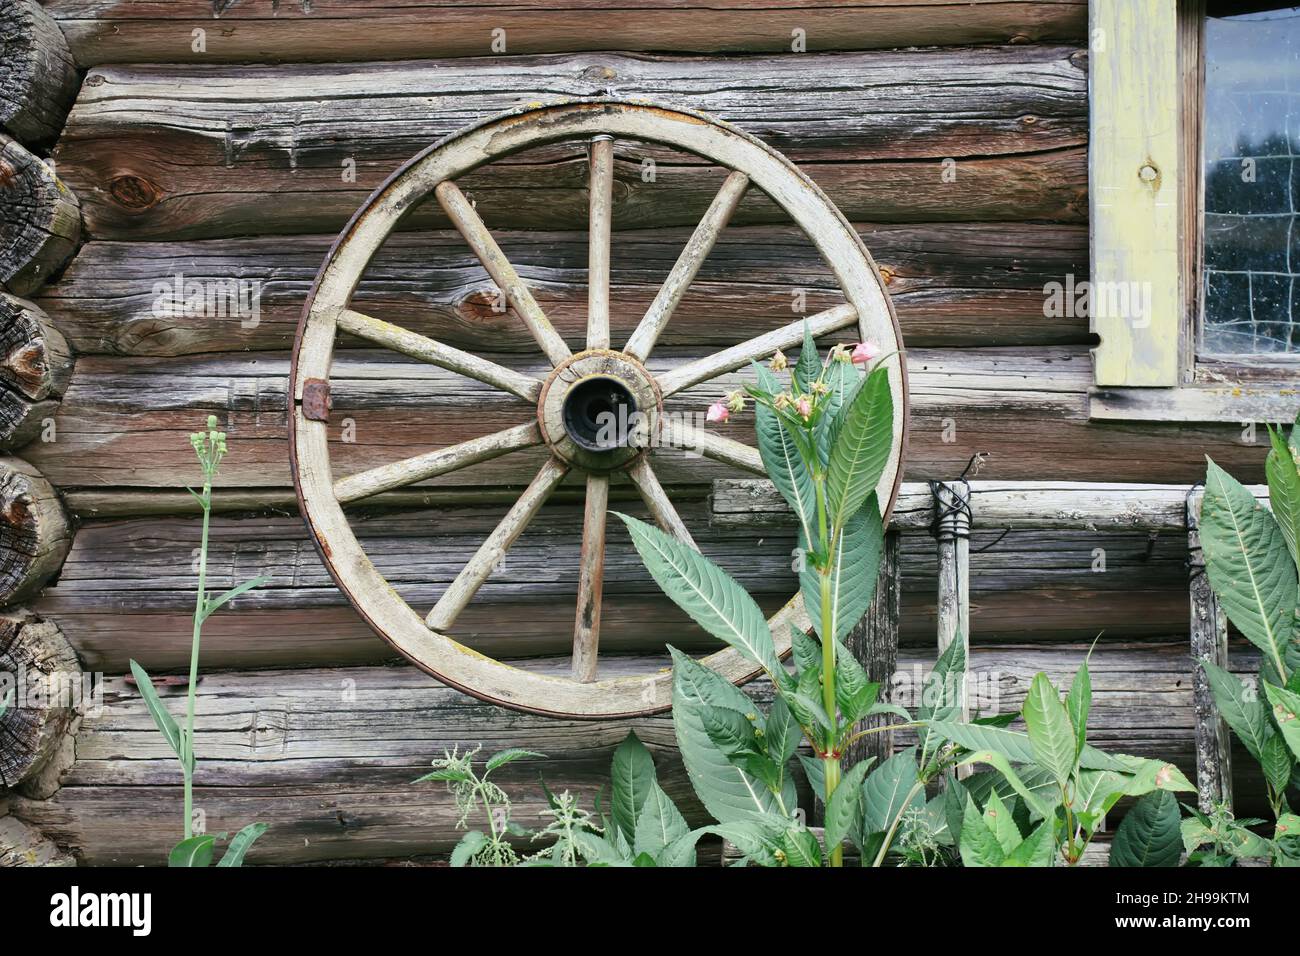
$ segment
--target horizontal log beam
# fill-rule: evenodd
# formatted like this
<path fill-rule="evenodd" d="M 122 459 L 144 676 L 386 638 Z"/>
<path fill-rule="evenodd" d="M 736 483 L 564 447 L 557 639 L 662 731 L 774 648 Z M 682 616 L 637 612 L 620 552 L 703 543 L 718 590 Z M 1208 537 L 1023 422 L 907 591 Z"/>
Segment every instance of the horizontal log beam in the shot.
<path fill-rule="evenodd" d="M 682 59 L 608 54 L 454 60 L 357 66 L 97 67 L 87 77 L 56 151 L 62 177 L 84 198 L 87 229 L 100 238 L 178 239 L 265 233 L 338 232 L 367 195 L 402 163 L 441 137 L 511 108 L 562 97 L 614 95 L 693 106 L 739 125 L 805 166 L 847 217 L 870 221 L 1065 219 L 1082 223 L 1086 209 L 1086 54 L 1075 47 L 1018 45 L 972 49 Z M 585 228 L 588 209 L 584 144 L 560 144 L 527 152 L 457 180 L 491 228 Z M 696 225 L 716 193 L 723 173 L 698 159 L 656 146 L 615 143 L 614 229 Z M 759 190 L 752 190 L 734 213 L 737 224 L 789 221 Z M 425 202 L 406 221 L 411 228 L 447 223 L 436 202 Z M 658 164 L 647 177 L 646 159 Z"/>
<path fill-rule="evenodd" d="M 969 483 L 973 527 L 984 529 L 1185 532 L 1187 502 L 1192 486 L 1073 482 L 991 481 L 974 480 Z M 725 479 L 713 483 L 710 521 L 721 526 L 755 529 L 794 528 L 793 511 L 771 482 L 765 479 Z M 927 483 L 904 482 L 892 516 L 892 526 L 899 529 L 922 530 L 932 527 L 935 511 L 934 497 Z M 1268 503 L 1268 486 L 1258 484 L 1250 489 L 1261 502 Z"/>
<path fill-rule="evenodd" d="M 1108 636 L 1153 636 L 1186 626 L 1186 535 L 1170 533 L 1149 544 L 1147 534 L 1118 528 L 1102 532 L 1032 531 L 977 531 L 973 550 L 995 545 L 972 558 L 973 631 L 976 641 L 1087 639 L 1104 629 Z M 182 667 L 189 657 L 187 620 L 193 605 L 192 552 L 200 531 L 192 503 L 190 517 L 83 520 L 57 585 L 47 589 L 35 608 L 60 625 L 89 669 L 120 672 L 131 655 L 151 669 Z M 383 662 L 395 654 L 356 616 L 324 570 L 297 516 L 231 516 L 213 523 L 209 563 L 210 588 L 221 590 L 258 575 L 269 575 L 270 584 L 242 595 L 205 626 L 204 661 L 210 667 L 264 667 Z M 568 501 L 547 505 L 464 613 L 455 636 L 497 658 L 565 652 L 570 640 L 578 583 L 583 508 L 580 485 Z M 403 597 L 422 611 L 430 608 L 499 521 L 508 504 L 366 511 L 356 526 L 361 546 Z M 699 650 L 713 644 L 654 586 L 622 528 L 613 528 L 607 540 L 601 650 L 616 653 L 660 650 L 666 642 Z M 706 501 L 673 495 L 677 510 L 703 552 L 732 573 L 771 612 L 782 606 L 795 589 L 788 562 L 796 541 L 790 528 L 727 527 L 713 522 Z M 904 643 L 934 643 L 935 550 L 928 531 L 905 531 L 901 559 Z M 614 486 L 615 508 L 648 517 L 630 486 Z"/>
<path fill-rule="evenodd" d="M 353 61 L 609 50 L 717 53 L 790 51 L 799 31 L 808 51 L 1083 39 L 1086 32 L 1086 4 L 1081 0 L 979 0 L 957 4 L 912 0 L 855 0 L 849 4 L 800 0 L 723 0 L 706 5 L 625 0 L 615 4 L 578 0 L 556 3 L 539 0 L 470 6 L 448 0 L 411 3 L 329 0 L 267 8 L 232 4 L 215 12 L 209 0 L 180 0 L 163 4 L 124 0 L 47 0 L 47 8 L 66 32 L 79 64 L 281 61 Z M 196 50 L 195 28 L 204 31 L 202 47 Z"/>
<path fill-rule="evenodd" d="M 156 355 L 291 348 L 304 301 L 334 236 L 269 236 L 174 243 L 92 241 L 84 246 L 58 282 L 42 290 L 37 299 L 80 353 Z M 1087 229 L 1079 225 L 1012 223 L 858 225 L 889 291 L 909 346 L 1052 344 L 1089 343 L 1086 317 L 1045 317 L 1043 286 L 1088 271 Z M 808 315 L 844 301 L 835 281 L 807 238 L 789 226 L 731 227 L 725 230 L 659 340 L 661 346 L 729 345 L 773 328 L 802 294 Z M 351 303 L 358 310 L 460 349 L 533 353 L 536 345 L 520 331 L 517 317 L 501 309 L 499 294 L 457 233 L 445 231 L 396 234 L 376 254 Z M 586 322 L 586 232 L 498 230 L 495 237 L 558 330 L 574 348 L 581 344 Z M 612 337 L 622 348 L 691 234 L 689 228 L 615 233 L 612 258 Z"/>
<path fill-rule="evenodd" d="M 446 853 L 458 839 L 453 802 L 441 785 L 411 783 L 444 748 L 484 745 L 484 753 L 520 746 L 547 754 L 547 759 L 522 761 L 498 773 L 522 824 L 537 825 L 544 802 L 536 774 L 543 773 L 549 786 L 575 791 L 588 806 L 607 775 L 612 749 L 633 728 L 655 755 L 661 783 L 697 825 L 704 820 L 675 754 L 671 718 L 666 715 L 623 721 L 577 723 L 509 713 L 470 700 L 409 667 L 210 673 L 198 684 L 196 807 L 204 810 L 209 831 L 232 830 L 254 819 L 271 824 L 249 861 L 282 863 Z M 180 808 L 179 776 L 174 759 L 157 733 L 135 688 L 118 678 L 107 679 L 102 712 L 86 720 L 78 737 L 77 762 L 63 777 L 62 787 L 49 801 L 14 800 L 11 812 L 75 852 L 83 864 L 156 864 L 174 842 Z M 1103 748 L 1172 760 L 1187 770 L 1194 766 L 1190 668 L 1184 643 L 1157 645 L 1101 644 L 1092 655 L 1091 742 Z M 1018 709 L 1034 672 L 1044 670 L 1059 684 L 1066 683 L 1087 651 L 1086 645 L 1046 648 L 1006 646 L 975 649 L 972 703 L 988 712 Z M 902 653 L 899 701 L 929 666 L 930 656 Z M 658 658 L 621 661 L 630 673 L 663 666 Z M 564 658 L 531 665 L 562 674 L 569 661 Z M 748 689 L 761 701 L 770 698 L 770 686 L 757 682 Z M 180 686 L 166 696 L 183 697 Z"/>
<path fill-rule="evenodd" d="M 1260 481 L 1267 440 L 1245 445 L 1237 425 L 1157 426 L 1090 422 L 1086 412 L 1092 371 L 1086 346 L 991 349 L 912 349 L 908 352 L 912 420 L 906 478 L 951 480 L 977 451 L 990 454 L 981 477 L 1011 480 L 1083 480 L 1190 483 L 1203 476 L 1206 453 L 1246 481 Z M 289 364 L 282 354 L 253 353 L 174 358 L 82 356 L 56 417 L 57 441 L 31 444 L 23 454 L 62 490 L 149 488 L 180 490 L 195 468 L 187 437 L 204 414 L 217 414 L 229 434 L 232 452 L 223 465 L 220 483 L 231 488 L 284 488 L 292 484 L 286 459 L 285 398 Z M 383 352 L 336 352 L 332 373 L 331 453 L 336 474 L 359 472 L 518 424 L 530 407 L 516 398 L 446 371 Z M 523 487 L 540 467 L 537 453 L 523 452 L 434 479 L 439 487 Z M 665 486 L 740 476 L 726 466 L 669 449 L 655 450 L 656 470 Z M 668 411 L 695 415 L 723 393 L 740 386 L 750 373 L 741 371 L 692 388 L 668 400 Z M 652 355 L 650 370 L 660 372 L 701 356 L 702 351 L 663 348 Z M 717 434 L 753 445 L 752 415 L 743 414 L 715 430 Z M 546 374 L 543 362 L 499 355 L 501 362 L 536 377 Z"/>

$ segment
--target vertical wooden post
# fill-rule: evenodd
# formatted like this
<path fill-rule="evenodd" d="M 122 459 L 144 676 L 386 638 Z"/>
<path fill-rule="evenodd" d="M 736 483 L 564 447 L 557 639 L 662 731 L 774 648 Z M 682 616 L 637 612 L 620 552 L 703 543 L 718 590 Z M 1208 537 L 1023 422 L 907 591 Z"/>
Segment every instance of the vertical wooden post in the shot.
<path fill-rule="evenodd" d="M 846 637 L 845 646 L 862 664 L 871 680 L 881 684 L 879 700 L 888 701 L 892 696 L 892 678 L 897 666 L 901 591 L 899 559 L 899 532 L 891 531 L 886 533 L 874 599 L 866 614 Z M 866 735 L 852 744 L 845 755 L 845 767 L 851 766 L 866 757 L 875 756 L 879 763 L 893 754 L 893 736 L 892 731 Z M 862 729 L 884 725 L 897 719 L 886 715 L 869 718 L 862 723 Z"/>
<path fill-rule="evenodd" d="M 1192 673 L 1197 773 L 1198 802 L 1202 812 L 1209 812 L 1215 804 L 1233 804 L 1229 730 L 1218 712 L 1204 669 L 1194 663 Z M 1198 489 L 1188 494 L 1186 515 L 1189 553 L 1190 642 L 1193 662 L 1208 659 L 1224 668 L 1228 667 L 1227 622 L 1209 583 L 1199 539 L 1199 523 L 1202 495 Z"/>
<path fill-rule="evenodd" d="M 962 640 L 966 670 L 969 669 L 969 539 L 971 523 L 970 486 L 964 479 L 953 482 L 931 482 L 931 488 L 935 498 L 936 515 L 934 533 L 937 543 L 938 567 L 937 619 L 938 652 L 941 656 L 955 640 Z M 969 719 L 969 707 L 965 682 L 960 689 L 963 721 Z"/>

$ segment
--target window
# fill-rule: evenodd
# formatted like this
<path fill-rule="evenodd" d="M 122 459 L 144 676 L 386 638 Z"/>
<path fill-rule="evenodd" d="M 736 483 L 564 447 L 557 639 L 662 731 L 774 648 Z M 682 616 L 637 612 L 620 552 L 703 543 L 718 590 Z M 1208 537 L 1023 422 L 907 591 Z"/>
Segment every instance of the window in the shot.
<path fill-rule="evenodd" d="M 1094 418 L 1187 421 L 1279 421 L 1294 418 L 1300 384 L 1300 68 L 1300 3 L 1225 3 L 1220 0 L 1090 0 L 1090 183 L 1093 289 L 1136 288 L 1144 310 L 1093 312 L 1092 324 L 1101 341 L 1094 353 L 1095 382 L 1090 411 Z"/>
<path fill-rule="evenodd" d="M 1300 355 L 1300 233 L 1296 221 L 1300 212 L 1300 170 L 1295 162 L 1300 148 L 1300 7 L 1244 13 L 1219 12 L 1212 3 L 1205 20 L 1203 36 L 1204 82 L 1201 119 L 1203 204 L 1200 332 L 1197 355 Z"/>

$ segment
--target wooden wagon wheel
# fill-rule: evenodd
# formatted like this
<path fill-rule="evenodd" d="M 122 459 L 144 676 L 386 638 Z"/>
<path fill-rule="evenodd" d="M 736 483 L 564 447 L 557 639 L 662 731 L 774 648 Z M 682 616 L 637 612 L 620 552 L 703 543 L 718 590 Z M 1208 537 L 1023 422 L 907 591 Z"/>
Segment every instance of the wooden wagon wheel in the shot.
<path fill-rule="evenodd" d="M 625 469 L 661 527 L 690 543 L 690 535 L 651 467 L 647 444 L 670 444 L 761 475 L 764 471 L 756 448 L 663 416 L 663 398 L 802 342 L 803 319 L 655 376 L 643 364 L 734 209 L 752 184 L 785 209 L 820 252 L 838 280 L 847 302 L 808 318 L 814 336 L 849 328 L 889 350 L 902 347 L 897 325 L 875 266 L 856 232 L 816 186 L 783 156 L 756 139 L 702 114 L 625 101 L 590 100 L 524 109 L 458 132 L 411 159 L 370 197 L 333 244 L 304 308 L 291 369 L 290 449 L 296 488 L 305 521 L 331 576 L 371 627 L 410 660 L 443 682 L 482 699 L 525 711 L 565 717 L 604 718 L 653 713 L 671 705 L 670 674 L 595 679 L 610 473 Z M 335 480 L 327 443 L 328 379 L 334 343 L 340 330 L 485 383 L 535 405 L 536 414 L 512 428 Z M 349 308 L 350 298 L 373 255 L 402 217 L 432 192 L 554 367 L 543 381 Z M 586 348 L 575 354 L 557 332 L 454 180 L 477 167 L 517 151 L 566 139 L 590 143 L 589 297 Z M 344 504 L 543 443 L 551 456 L 426 617 L 400 598 L 363 552 L 343 512 Z M 556 486 L 573 469 L 587 476 L 572 678 L 541 674 L 489 659 L 447 636 L 455 620 Z M 695 154 L 732 170 L 622 352 L 611 350 L 609 326 L 610 243 L 614 137 L 662 144 Z M 886 514 L 892 506 L 900 476 L 907 403 L 905 370 L 891 362 L 895 451 L 877 490 Z M 790 626 L 810 626 L 798 594 L 770 620 L 779 653 L 788 653 Z M 729 648 L 707 656 L 703 662 L 737 684 L 757 675 L 754 666 Z M 624 412 L 636 426 L 612 437 L 593 432 L 599 412 Z"/>

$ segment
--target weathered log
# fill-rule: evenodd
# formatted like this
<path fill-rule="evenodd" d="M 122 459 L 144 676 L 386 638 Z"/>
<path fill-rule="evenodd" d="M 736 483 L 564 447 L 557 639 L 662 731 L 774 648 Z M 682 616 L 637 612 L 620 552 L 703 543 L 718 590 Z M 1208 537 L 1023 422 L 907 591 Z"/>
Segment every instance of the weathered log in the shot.
<path fill-rule="evenodd" d="M 702 5 L 624 0 L 618 4 L 573 0 L 560 4 L 530 0 L 503 5 L 465 5 L 454 2 L 395 3 L 366 0 L 325 0 L 271 8 L 193 0 L 156 4 L 127 0 L 50 0 L 48 8 L 67 34 L 79 64 L 116 62 L 321 61 L 404 59 L 432 56 L 482 56 L 497 53 L 555 53 L 605 49 L 690 52 L 786 52 L 801 38 L 808 50 L 871 48 L 1082 39 L 1086 28 L 1086 4 L 1069 0 L 977 0 L 956 5 L 892 0 L 857 0 L 853 3 L 729 0 Z M 203 30 L 202 44 L 193 33 Z"/>
<path fill-rule="evenodd" d="M 1125 484 L 1110 482 L 1053 482 L 974 480 L 969 483 L 974 527 L 983 528 L 1181 532 L 1187 529 L 1185 510 L 1189 489 L 1186 485 Z M 726 527 L 747 527 L 753 530 L 793 528 L 793 511 L 767 479 L 731 479 L 714 482 L 711 498 L 711 522 Z M 927 484 L 904 482 L 892 516 L 892 526 L 912 530 L 932 527 L 935 513 L 933 498 Z M 1267 502 L 1268 486 L 1250 486 L 1257 499 Z"/>
<path fill-rule="evenodd" d="M 86 243 L 58 281 L 42 290 L 37 302 L 52 314 L 79 353 L 174 355 L 190 353 L 290 348 L 306 294 L 334 237 L 266 237 L 176 243 Z M 862 225 L 858 227 L 887 284 L 907 345 L 1081 344 L 1089 341 L 1086 318 L 1044 317 L 1042 287 L 1068 274 L 1087 275 L 1087 232 L 1082 226 L 1020 223 L 952 223 L 943 225 Z M 843 301 L 830 273 L 806 238 L 788 226 L 729 227 L 658 340 L 661 347 L 731 344 L 770 329 L 802 291 L 811 314 Z M 395 234 L 378 252 L 352 301 L 359 311 L 463 349 L 535 351 L 531 340 L 502 333 L 517 321 L 499 310 L 498 294 L 457 233 Z M 571 342 L 580 342 L 586 319 L 586 233 L 501 231 L 495 236 L 556 327 Z M 622 348 L 688 238 L 689 229 L 627 231 L 613 236 L 612 341 Z M 197 307 L 187 308 L 187 282 Z"/>
<path fill-rule="evenodd" d="M 67 342 L 41 309 L 30 302 L 0 292 L 0 448 L 17 448 L 35 439 L 47 421 L 52 422 L 55 409 L 72 375 L 73 357 Z"/>
<path fill-rule="evenodd" d="M 74 252 L 80 235 L 80 209 L 77 199 L 48 165 L 10 137 L 0 134 L 0 207 L 3 211 L 0 230 L 0 282 L 6 290 L 17 295 L 29 295 L 50 279 Z"/>
<path fill-rule="evenodd" d="M 1016 531 L 972 559 L 972 616 L 975 641 L 1090 639 L 1103 630 L 1110 636 L 1153 636 L 1184 629 L 1186 621 L 1185 538 L 1180 534 L 1162 536 L 1149 547 L 1146 533 L 1082 533 Z M 46 589 L 35 609 L 60 624 L 89 670 L 122 671 L 131 655 L 152 669 L 181 667 L 188 659 L 194 580 L 192 553 L 200 532 L 192 501 L 190 516 L 83 521 L 57 585 Z M 271 583 L 241 596 L 205 625 L 204 662 L 211 667 L 264 667 L 372 663 L 393 659 L 393 651 L 356 616 L 325 572 L 297 516 L 224 517 L 213 525 L 209 564 L 210 587 L 218 590 L 265 573 Z M 578 583 L 583 501 L 548 504 L 458 621 L 458 637 L 495 658 L 563 653 L 569 648 Z M 430 608 L 505 512 L 506 502 L 490 506 L 356 511 L 353 524 L 362 547 L 404 598 L 420 609 Z M 654 586 L 624 532 L 615 528 L 607 540 L 601 652 L 661 651 L 666 641 L 698 651 L 714 645 Z M 796 544 L 793 532 L 710 527 L 705 503 L 677 498 L 677 508 L 702 549 L 752 591 L 766 611 L 775 611 L 794 593 L 789 556 Z M 933 540 L 924 531 L 907 533 L 902 544 L 902 641 L 934 648 L 936 567 Z M 643 516 L 644 508 L 625 486 L 616 509 Z M 999 530 L 977 532 L 975 550 L 995 541 Z M 1105 573 L 1096 570 L 1099 547 L 1106 553 Z"/>
<path fill-rule="evenodd" d="M 57 790 L 58 775 L 70 766 L 74 752 L 72 741 L 88 692 L 93 692 L 83 677 L 77 658 L 55 623 L 41 619 L 26 611 L 0 614 L 0 703 L 9 702 L 0 719 L 0 788 L 20 788 L 26 795 L 42 798 Z"/>
<path fill-rule="evenodd" d="M 75 866 L 75 859 L 61 850 L 38 831 L 12 816 L 6 815 L 5 808 L 0 800 L 0 869 L 24 866 L 51 866 L 64 867 Z"/>
<path fill-rule="evenodd" d="M 61 130 L 79 84 L 76 67 L 63 35 L 58 26 L 35 0 L 12 0 L 0 9 L 0 126 L 18 140 L 29 145 L 38 145 L 52 142 Z"/>
<path fill-rule="evenodd" d="M 747 59 L 630 57 L 609 54 L 343 66 L 104 67 L 91 70 L 56 151 L 62 176 L 84 198 L 87 228 L 101 238 L 199 238 L 250 233 L 337 232 L 374 187 L 406 160 L 441 137 L 507 109 L 560 96 L 622 95 L 695 107 L 736 123 L 800 162 L 813 164 L 819 182 L 848 217 L 868 221 L 1082 219 L 1086 198 L 1082 147 L 1087 137 L 1086 86 L 1082 52 L 1070 47 L 1013 46 L 955 50 L 795 55 Z M 587 165 L 583 143 L 537 148 L 459 179 L 491 227 L 586 228 Z M 613 218 L 614 229 L 695 225 L 716 193 L 723 174 L 700 160 L 658 147 L 617 142 Z M 737 208 L 736 223 L 789 221 L 756 189 Z M 437 202 L 414 209 L 407 226 L 447 223 Z M 907 84 L 907 103 L 898 103 L 899 83 Z"/>
<path fill-rule="evenodd" d="M 982 475 L 1002 479 L 1191 482 L 1203 475 L 1205 453 L 1245 480 L 1260 480 L 1266 444 L 1242 444 L 1240 428 L 1226 425 L 1193 426 L 1089 423 L 1086 409 L 1091 370 L 1086 346 L 1000 349 L 909 350 L 912 422 L 906 478 L 947 479 L 961 472 L 974 452 L 991 454 Z M 285 402 L 288 362 L 275 354 L 158 358 L 81 358 L 56 418 L 58 442 L 29 445 L 26 454 L 59 488 L 180 488 L 194 468 L 187 436 L 206 413 L 220 416 L 235 450 L 223 466 L 220 483 L 231 488 L 286 487 L 291 483 L 285 452 Z M 515 397 L 430 366 L 370 350 L 336 353 L 332 377 L 331 451 L 337 478 L 522 423 L 536 411 Z M 540 466 L 539 455 L 525 451 L 432 480 L 436 485 L 477 487 L 527 484 Z M 667 447 L 655 450 L 656 470 L 666 486 L 739 476 L 730 468 Z M 673 396 L 667 408 L 678 415 L 697 415 L 720 394 L 741 386 L 749 372 L 727 375 Z M 651 356 L 650 369 L 658 373 L 701 355 L 664 347 Z M 752 416 L 742 414 L 716 433 L 753 444 Z M 486 355 L 537 377 L 546 371 L 538 358 Z"/>
<path fill-rule="evenodd" d="M 71 544 L 71 534 L 63 507 L 49 482 L 27 462 L 13 457 L 0 457 L 0 606 L 11 605 L 35 596 L 59 570 Z"/>
<path fill-rule="evenodd" d="M 606 782 L 612 749 L 633 728 L 657 756 L 660 782 L 695 824 L 704 820 L 674 753 L 671 717 L 663 715 L 630 721 L 574 722 L 508 713 L 468 699 L 408 667 L 256 672 L 208 673 L 198 685 L 196 806 L 204 812 L 208 831 L 231 830 L 257 819 L 272 824 L 249 860 L 279 863 L 447 852 L 458 838 L 451 798 L 439 785 L 410 783 L 444 747 L 484 745 L 484 753 L 518 745 L 547 754 L 547 759 L 510 764 L 498 777 L 515 802 L 516 820 L 534 826 L 544 802 L 537 773 L 554 789 L 568 788 L 590 806 L 596 790 Z M 77 762 L 63 775 L 61 788 L 50 800 L 14 800 L 11 812 L 77 853 L 82 863 L 159 863 L 176 839 L 181 803 L 178 767 L 133 687 L 114 677 L 106 681 L 102 712 L 84 722 L 77 741 Z M 1101 644 L 1090 658 L 1094 689 L 1090 741 L 1103 748 L 1172 760 L 1188 771 L 1194 766 L 1190 668 L 1184 641 L 1158 645 Z M 1050 648 L 1002 647 L 975 649 L 971 702 L 987 711 L 1017 709 L 1034 673 L 1042 669 L 1059 684 L 1067 682 L 1088 649 L 1083 645 Z M 934 655 L 901 655 L 899 701 L 924 676 Z M 630 670 L 661 666 L 655 659 L 622 662 Z M 565 673 L 568 657 L 535 665 Z M 749 690 L 759 699 L 770 698 L 770 687 L 756 682 Z"/>

